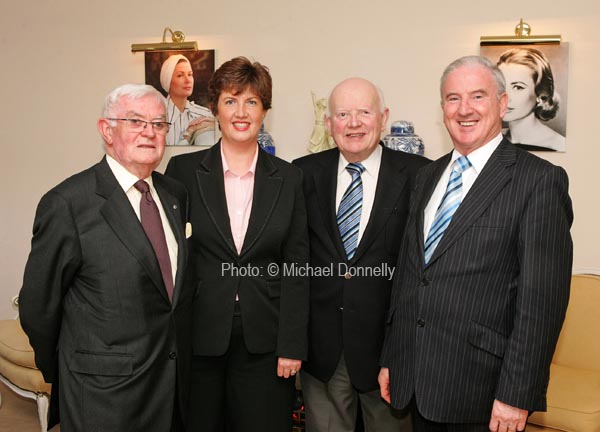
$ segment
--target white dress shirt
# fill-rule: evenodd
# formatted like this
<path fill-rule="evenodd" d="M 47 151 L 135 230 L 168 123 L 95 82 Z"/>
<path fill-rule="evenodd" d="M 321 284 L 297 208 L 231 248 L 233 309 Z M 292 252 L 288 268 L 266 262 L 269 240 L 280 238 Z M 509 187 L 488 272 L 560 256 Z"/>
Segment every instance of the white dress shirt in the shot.
<path fill-rule="evenodd" d="M 138 219 L 141 221 L 140 211 L 141 193 L 133 186 L 139 179 L 128 171 L 114 159 L 110 156 L 106 155 L 107 162 L 111 170 L 115 176 L 119 184 L 127 196 Z M 151 194 L 157 205 L 164 231 L 170 259 L 173 278 L 174 285 L 177 269 L 178 245 L 173 232 L 167 218 L 158 194 L 153 185 L 152 176 L 147 177 L 149 178 L 144 179 L 149 186 Z"/>
<path fill-rule="evenodd" d="M 469 191 L 479 174 L 483 169 L 487 162 L 502 140 L 502 134 L 500 134 L 486 144 L 470 153 L 467 157 L 472 165 L 462 173 L 462 201 Z M 443 173 L 424 211 L 424 239 L 427 239 L 428 234 L 434 219 L 436 211 L 440 205 L 447 188 L 452 166 L 455 160 L 462 156 L 457 150 L 454 149 L 450 162 Z"/>
<path fill-rule="evenodd" d="M 378 144 L 375 149 L 367 159 L 359 162 L 366 168 L 362 174 L 363 190 L 363 198 L 358 237 L 357 248 L 369 220 L 373 205 L 381 162 L 382 154 L 382 147 Z M 346 169 L 348 162 L 340 151 L 338 166 L 336 197 L 336 214 L 346 189 L 351 184 L 352 178 L 351 174 Z"/>

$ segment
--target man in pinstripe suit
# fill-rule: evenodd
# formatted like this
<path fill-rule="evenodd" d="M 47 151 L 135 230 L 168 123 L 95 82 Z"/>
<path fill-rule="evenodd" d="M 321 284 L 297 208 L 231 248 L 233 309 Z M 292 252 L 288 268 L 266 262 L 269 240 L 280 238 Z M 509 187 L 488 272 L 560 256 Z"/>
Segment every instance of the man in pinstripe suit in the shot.
<path fill-rule="evenodd" d="M 455 147 L 452 152 L 419 171 L 397 268 L 402 268 L 394 283 L 379 379 L 382 397 L 398 409 L 411 405 L 415 431 L 522 431 L 529 411 L 545 410 L 549 367 L 568 304 L 572 259 L 570 228 L 573 217 L 567 176 L 564 170 L 516 147 L 501 137 L 501 121 L 507 106 L 504 78 L 499 70 L 484 57 L 471 56 L 458 59 L 447 67 L 441 79 L 441 93 L 445 124 Z M 443 203 L 454 163 L 461 156 L 467 156 L 459 187 L 459 205 L 434 249 L 428 247 L 430 228 L 437 223 L 437 210 Z"/>

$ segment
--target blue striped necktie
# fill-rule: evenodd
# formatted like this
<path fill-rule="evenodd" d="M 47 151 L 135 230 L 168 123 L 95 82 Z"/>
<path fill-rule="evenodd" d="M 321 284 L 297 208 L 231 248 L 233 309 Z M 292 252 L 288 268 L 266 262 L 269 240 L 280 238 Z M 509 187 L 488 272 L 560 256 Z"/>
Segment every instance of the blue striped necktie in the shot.
<path fill-rule="evenodd" d="M 454 162 L 445 194 L 435 214 L 433 222 L 429 231 L 424 250 L 425 260 L 425 264 L 427 264 L 440 241 L 454 214 L 458 208 L 462 200 L 462 173 L 472 165 L 466 156 L 461 156 Z"/>
<path fill-rule="evenodd" d="M 350 163 L 346 166 L 346 170 L 351 174 L 352 178 L 351 182 L 344 194 L 340 203 L 337 215 L 337 222 L 342 241 L 348 260 L 352 259 L 356 251 L 358 243 L 358 237 L 362 206 L 363 192 L 363 187 L 361 175 L 366 168 L 360 163 Z"/>

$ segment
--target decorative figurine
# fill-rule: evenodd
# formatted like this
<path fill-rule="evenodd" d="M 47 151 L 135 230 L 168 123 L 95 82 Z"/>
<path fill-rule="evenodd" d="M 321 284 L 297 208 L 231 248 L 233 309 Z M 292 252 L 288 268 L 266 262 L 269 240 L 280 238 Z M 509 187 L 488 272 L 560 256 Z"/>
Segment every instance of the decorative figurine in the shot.
<path fill-rule="evenodd" d="M 313 132 L 310 139 L 310 143 L 308 149 L 309 152 L 314 153 L 330 149 L 336 146 L 334 141 L 327 131 L 324 120 L 324 116 L 327 111 L 327 98 L 323 98 L 316 100 L 314 92 L 311 92 L 315 115 L 315 124 Z"/>

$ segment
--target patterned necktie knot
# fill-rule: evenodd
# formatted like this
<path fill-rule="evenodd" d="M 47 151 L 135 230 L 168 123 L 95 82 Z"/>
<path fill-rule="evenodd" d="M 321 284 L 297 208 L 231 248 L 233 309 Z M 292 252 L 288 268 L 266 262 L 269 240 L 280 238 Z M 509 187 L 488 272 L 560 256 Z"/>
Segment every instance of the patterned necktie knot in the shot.
<path fill-rule="evenodd" d="M 472 165 L 467 156 L 462 156 L 455 160 L 453 167 L 453 171 L 460 175 L 467 169 L 472 166 Z"/>
<path fill-rule="evenodd" d="M 352 162 L 354 163 L 349 163 L 345 168 L 351 175 L 353 180 L 358 176 L 363 175 L 361 174 L 365 171 L 365 167 L 359 162 Z"/>

